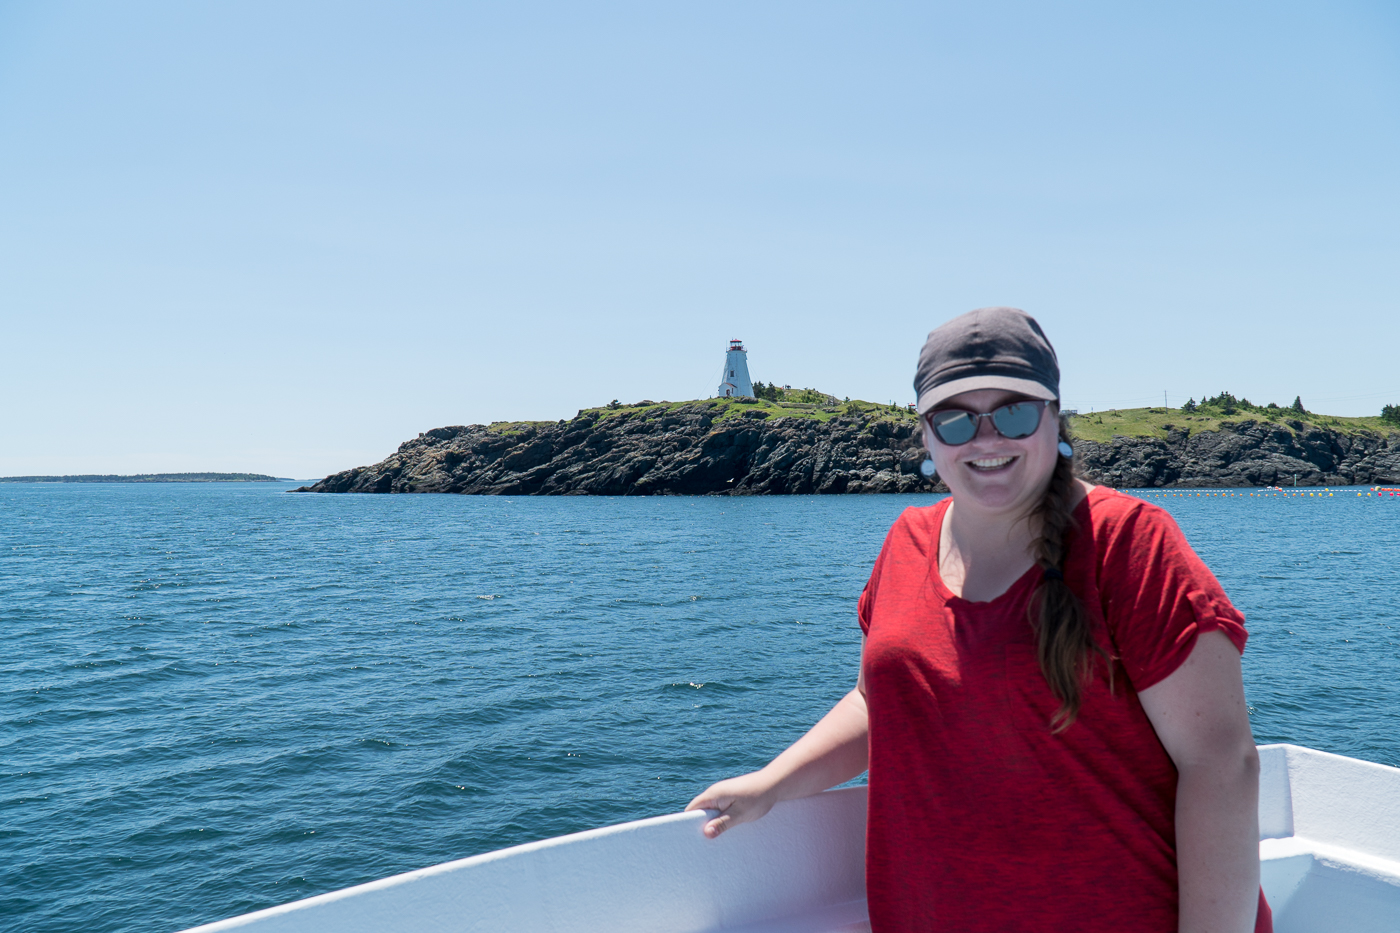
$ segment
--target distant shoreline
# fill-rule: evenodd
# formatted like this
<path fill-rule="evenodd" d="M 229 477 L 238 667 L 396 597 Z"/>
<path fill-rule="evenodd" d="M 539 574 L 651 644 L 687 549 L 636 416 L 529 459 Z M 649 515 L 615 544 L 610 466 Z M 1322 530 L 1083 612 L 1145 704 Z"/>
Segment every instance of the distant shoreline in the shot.
<path fill-rule="evenodd" d="M 155 474 L 109 475 L 86 474 L 82 475 L 0 477 L 0 483 L 201 483 L 224 482 L 296 482 L 289 478 L 280 478 L 263 474 L 241 473 L 157 473 Z"/>

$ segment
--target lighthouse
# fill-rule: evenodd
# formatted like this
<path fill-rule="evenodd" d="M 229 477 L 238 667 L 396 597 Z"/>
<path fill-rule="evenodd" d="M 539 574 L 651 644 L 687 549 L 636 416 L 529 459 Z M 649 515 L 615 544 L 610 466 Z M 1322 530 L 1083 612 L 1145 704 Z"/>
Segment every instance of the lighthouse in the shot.
<path fill-rule="evenodd" d="M 722 376 L 717 392 L 718 397 L 753 397 L 754 393 L 747 365 L 745 348 L 740 339 L 732 339 L 729 344 Z"/>

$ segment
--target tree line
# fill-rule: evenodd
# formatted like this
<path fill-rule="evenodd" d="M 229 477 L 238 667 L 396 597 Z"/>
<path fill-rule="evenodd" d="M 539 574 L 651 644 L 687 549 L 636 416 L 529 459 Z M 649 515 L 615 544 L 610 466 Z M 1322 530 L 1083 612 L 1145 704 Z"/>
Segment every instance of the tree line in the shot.
<path fill-rule="evenodd" d="M 1223 391 L 1214 396 L 1204 396 L 1199 403 L 1192 397 L 1180 408 L 1184 412 L 1196 412 L 1217 413 L 1223 415 L 1232 415 L 1242 412 L 1255 412 L 1267 415 L 1288 412 L 1299 414 L 1308 414 L 1300 396 L 1296 396 L 1292 404 L 1284 408 L 1273 402 L 1262 405 L 1255 405 L 1245 398 L 1238 398 L 1228 391 Z M 1380 416 L 1383 421 L 1400 425 L 1400 405 L 1383 405 Z"/>
<path fill-rule="evenodd" d="M 1284 409 L 1276 403 L 1270 402 L 1263 406 L 1252 404 L 1247 398 L 1238 398 L 1228 391 L 1223 391 L 1212 397 L 1204 396 L 1198 404 L 1192 396 L 1180 409 L 1185 412 L 1194 412 L 1204 409 L 1216 411 L 1225 415 L 1232 415 L 1242 411 L 1251 411 L 1263 413 L 1285 411 L 1290 411 L 1300 414 L 1307 413 L 1300 396 L 1295 397 L 1293 404 Z"/>

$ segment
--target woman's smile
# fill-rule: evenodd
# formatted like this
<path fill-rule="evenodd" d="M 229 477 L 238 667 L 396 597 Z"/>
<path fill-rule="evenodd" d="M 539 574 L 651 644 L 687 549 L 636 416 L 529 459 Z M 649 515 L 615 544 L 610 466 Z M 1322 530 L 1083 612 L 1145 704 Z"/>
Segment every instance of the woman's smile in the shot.
<path fill-rule="evenodd" d="M 986 473 L 1002 470 L 1010 466 L 1015 460 L 1020 459 L 1016 456 L 1003 456 L 999 457 L 987 457 L 975 459 L 968 461 L 968 465 L 976 471 Z"/>

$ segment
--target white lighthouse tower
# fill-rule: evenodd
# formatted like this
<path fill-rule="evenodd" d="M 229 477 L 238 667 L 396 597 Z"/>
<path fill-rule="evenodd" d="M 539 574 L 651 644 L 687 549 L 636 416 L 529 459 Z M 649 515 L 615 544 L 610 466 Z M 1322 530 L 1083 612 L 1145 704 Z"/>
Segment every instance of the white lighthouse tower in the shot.
<path fill-rule="evenodd" d="M 754 392 L 747 365 L 745 348 L 740 339 L 731 339 L 726 356 L 725 365 L 717 393 L 718 397 L 754 397 Z"/>

